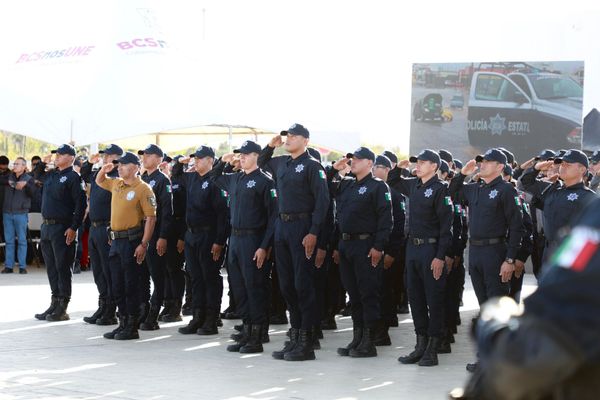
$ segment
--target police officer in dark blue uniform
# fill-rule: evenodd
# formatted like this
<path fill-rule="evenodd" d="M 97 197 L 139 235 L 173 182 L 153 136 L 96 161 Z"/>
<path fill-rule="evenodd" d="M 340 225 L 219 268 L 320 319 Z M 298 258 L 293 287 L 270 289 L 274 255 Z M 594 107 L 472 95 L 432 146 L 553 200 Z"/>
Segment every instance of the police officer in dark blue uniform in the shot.
<path fill-rule="evenodd" d="M 193 317 L 187 326 L 178 329 L 179 333 L 186 334 L 213 335 L 218 334 L 217 325 L 223 290 L 223 282 L 220 273 L 220 267 L 223 261 L 223 251 L 229 232 L 227 201 L 228 193 L 217 186 L 212 171 L 215 158 L 215 150 L 208 146 L 200 146 L 190 157 L 194 157 L 194 171 L 183 174 L 181 182 L 185 187 L 187 195 L 185 219 L 187 226 L 187 230 L 185 238 L 185 250 L 186 268 L 192 279 L 192 295 Z M 177 161 L 184 164 L 190 162 L 185 157 Z"/>
<path fill-rule="evenodd" d="M 170 163 L 170 175 L 173 203 L 173 218 L 170 235 L 167 239 L 167 263 L 165 285 L 165 297 L 163 310 L 159 316 L 159 321 L 166 322 L 176 322 L 181 321 L 182 301 L 185 292 L 184 249 L 185 244 L 184 240 L 187 229 L 185 222 L 186 196 L 185 188 L 181 183 L 184 164 L 174 162 L 184 156 L 179 155 L 173 159 L 165 158 L 165 161 Z"/>
<path fill-rule="evenodd" d="M 545 266 L 536 291 L 525 300 L 523 312 L 511 299 L 503 298 L 486 304 L 476 325 L 475 334 L 482 367 L 472 376 L 465 389 L 453 391 L 450 398 L 468 400 L 518 399 L 579 400 L 597 399 L 600 388 L 600 313 L 600 292 L 598 288 L 600 281 L 600 200 L 591 196 L 587 207 L 582 204 L 583 210 L 563 233 L 568 234 Z"/>
<path fill-rule="evenodd" d="M 592 174 L 592 178 L 590 182 L 590 189 L 598 194 L 600 186 L 600 150 L 597 150 L 589 157 L 590 171 Z"/>
<path fill-rule="evenodd" d="M 410 178 L 401 177 L 389 182 L 390 186 L 396 189 L 409 198 L 409 231 L 406 260 L 408 295 L 417 337 L 417 343 L 414 351 L 407 356 L 400 357 L 399 361 L 404 364 L 413 364 L 418 362 L 420 366 L 433 366 L 438 364 L 437 351 L 445 330 L 444 309 L 444 299 L 447 274 L 445 270 L 445 257 L 451 244 L 452 205 L 446 184 L 437 177 L 436 172 L 441 164 L 439 154 L 429 149 L 425 149 L 418 156 L 410 158 L 410 162 L 416 163 L 416 177 Z M 401 168 L 409 167 L 409 161 L 402 161 Z"/>
<path fill-rule="evenodd" d="M 482 156 L 468 162 L 450 184 L 450 192 L 453 197 L 467 204 L 470 224 L 469 229 L 469 273 L 480 306 L 490 298 L 510 295 L 510 281 L 515 270 L 515 259 L 519 251 L 524 230 L 521 209 L 521 201 L 514 186 L 503 180 L 502 173 L 506 165 L 506 155 L 498 149 L 490 149 Z M 475 172 L 478 163 L 480 163 L 479 172 L 480 181 L 464 184 L 465 177 Z M 469 364 L 466 369 L 473 371 L 478 364 Z"/>
<path fill-rule="evenodd" d="M 400 268 L 400 263 L 404 264 L 405 241 L 404 232 L 406 205 L 404 196 L 396 190 L 390 189 L 393 220 L 393 227 L 384 250 L 383 269 L 381 283 L 381 319 L 377 327 L 373 342 L 377 346 L 387 346 L 391 345 L 391 339 L 389 335 L 389 327 L 398 327 L 397 306 L 402 300 L 396 297 L 401 294 L 400 288 L 396 286 L 400 279 L 396 276 L 403 273 L 404 268 Z M 384 155 L 380 155 L 375 158 L 373 170 L 374 177 L 380 179 L 384 182 L 388 182 L 389 174 L 392 169 L 392 163 L 390 159 Z"/>
<path fill-rule="evenodd" d="M 365 147 L 361 147 L 335 164 L 334 168 L 342 174 L 349 160 L 352 159 L 351 170 L 353 177 L 345 177 L 339 183 L 336 198 L 339 245 L 340 269 L 343 284 L 350 297 L 352 307 L 353 339 L 347 346 L 338 349 L 338 355 L 355 357 L 375 357 L 377 353 L 373 340 L 375 329 L 381 317 L 380 298 L 382 262 L 384 253 L 393 225 L 391 195 L 385 182 L 373 176 L 372 171 L 375 160 L 374 152 Z"/>
<path fill-rule="evenodd" d="M 572 149 L 565 152 L 563 156 L 547 161 L 537 162 L 526 170 L 521 178 L 522 188 L 538 199 L 537 205 L 543 212 L 543 223 L 546 240 L 545 252 L 555 247 L 558 239 L 560 229 L 565 226 L 586 201 L 596 194 L 584 185 L 583 179 L 587 172 L 589 165 L 589 161 L 586 155 L 579 150 Z M 541 180 L 537 178 L 539 171 L 544 171 L 551 168 L 556 164 L 560 164 L 558 173 L 548 177 L 553 183 Z"/>
<path fill-rule="evenodd" d="M 142 178 L 154 191 L 157 202 L 157 221 L 144 263 L 143 274 L 144 289 L 142 293 L 141 306 L 142 310 L 140 330 L 159 330 L 158 317 L 165 295 L 165 280 L 167 276 L 167 238 L 171 235 L 173 216 L 172 194 L 171 183 L 168 177 L 158 169 L 163 160 L 164 154 L 161 148 L 151 143 L 143 150 L 139 150 L 138 154 L 143 156 L 142 160 L 144 171 Z M 150 297 L 150 276 L 154 287 Z M 150 300 L 149 312 L 145 312 L 148 306 Z"/>
<path fill-rule="evenodd" d="M 241 317 L 244 325 L 242 333 L 236 344 L 228 346 L 227 350 L 242 353 L 257 353 L 263 351 L 262 340 L 263 332 L 268 330 L 268 317 L 269 295 L 268 276 L 270 272 L 267 256 L 272 245 L 275 221 L 277 217 L 277 192 L 272 178 L 258 168 L 257 161 L 262 148 L 253 141 L 245 141 L 239 149 L 233 151 L 240 156 L 235 161 L 231 154 L 224 156 L 221 165 L 225 162 L 238 164 L 242 171 L 222 175 L 219 167 L 215 168 L 216 183 L 229 194 L 231 233 L 228 250 L 228 271 L 231 276 L 232 289 L 237 305 L 237 312 Z"/>
<path fill-rule="evenodd" d="M 64 144 L 51 152 L 56 155 L 54 170 L 45 174 L 43 178 L 42 211 L 43 222 L 41 230 L 41 248 L 52 293 L 52 299 L 50 307 L 42 313 L 34 315 L 36 319 L 50 321 L 59 321 L 68 320 L 67 307 L 71 297 L 72 273 L 70 269 L 75 257 L 76 234 L 82 223 L 86 205 L 86 196 L 83 182 L 79 174 L 72 170 L 76 152 L 72 145 Z"/>
<path fill-rule="evenodd" d="M 107 231 L 110 227 L 111 207 L 111 193 L 99 187 L 95 181 L 98 172 L 92 171 L 92 167 L 100 158 L 92 157 L 91 159 L 83 163 L 81 170 L 82 179 L 90 185 L 89 204 L 89 216 L 91 225 L 89 230 L 88 251 L 90 259 L 95 283 L 99 293 L 99 306 L 95 313 L 82 319 L 87 323 L 101 325 L 111 325 L 117 323 L 115 312 L 117 307 L 110 293 L 110 278 L 109 257 L 110 245 L 107 239 Z M 122 148 L 114 144 L 110 144 L 103 150 L 99 151 L 103 164 L 111 163 L 123 154 Z M 116 167 L 106 175 L 110 178 L 119 177 Z"/>
<path fill-rule="evenodd" d="M 295 124 L 272 139 L 259 158 L 259 165 L 274 173 L 278 197 L 279 218 L 276 224 L 275 235 L 275 253 L 280 285 L 290 313 L 290 341 L 282 350 L 273 353 L 273 358 L 291 361 L 300 361 L 314 359 L 312 328 L 319 323 L 315 292 L 314 269 L 314 258 L 318 237 L 329 207 L 329 195 L 325 172 L 320 163 L 309 155 L 306 149 L 310 135 L 308 130 L 300 124 Z M 274 149 L 283 144 L 282 136 L 286 136 L 285 148 L 291 155 L 272 158 Z"/>

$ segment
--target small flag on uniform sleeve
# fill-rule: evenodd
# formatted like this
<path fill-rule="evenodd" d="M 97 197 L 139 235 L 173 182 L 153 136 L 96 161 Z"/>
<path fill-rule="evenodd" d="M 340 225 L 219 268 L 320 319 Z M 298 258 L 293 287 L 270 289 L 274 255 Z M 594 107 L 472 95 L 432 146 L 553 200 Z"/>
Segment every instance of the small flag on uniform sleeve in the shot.
<path fill-rule="evenodd" d="M 221 196 L 224 197 L 228 197 L 228 192 L 224 190 L 221 190 Z"/>
<path fill-rule="evenodd" d="M 326 179 L 326 175 L 324 171 L 323 170 L 319 170 L 319 174 L 320 178 L 325 179 Z"/>
<path fill-rule="evenodd" d="M 277 198 L 277 193 L 276 189 L 271 189 L 270 192 L 271 198 Z"/>
<path fill-rule="evenodd" d="M 391 201 L 391 194 L 388 192 L 385 193 L 385 198 L 387 201 Z"/>
<path fill-rule="evenodd" d="M 514 198 L 516 205 L 520 207 L 521 205 L 521 201 L 519 197 L 517 196 L 514 197 Z"/>
<path fill-rule="evenodd" d="M 452 206 L 452 201 L 450 196 L 445 196 L 444 200 L 444 204 L 447 205 Z"/>
<path fill-rule="evenodd" d="M 600 231 L 586 227 L 576 227 L 559 247 L 553 256 L 552 261 L 552 265 L 558 266 L 578 272 L 584 271 L 590 261 L 598 249 L 600 242 Z"/>

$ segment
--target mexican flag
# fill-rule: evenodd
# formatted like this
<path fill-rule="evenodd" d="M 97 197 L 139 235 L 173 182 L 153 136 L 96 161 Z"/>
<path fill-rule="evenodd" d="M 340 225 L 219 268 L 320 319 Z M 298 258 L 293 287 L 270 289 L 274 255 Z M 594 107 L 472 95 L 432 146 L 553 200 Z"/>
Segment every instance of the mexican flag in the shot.
<path fill-rule="evenodd" d="M 270 192 L 271 198 L 277 198 L 277 193 L 276 189 L 271 189 Z"/>
<path fill-rule="evenodd" d="M 553 256 L 552 260 L 552 264 L 579 272 L 583 271 L 587 266 L 594 255 L 597 251 L 600 243 L 600 232 L 588 227 L 579 227 L 574 229 L 568 237 L 562 243 Z"/>

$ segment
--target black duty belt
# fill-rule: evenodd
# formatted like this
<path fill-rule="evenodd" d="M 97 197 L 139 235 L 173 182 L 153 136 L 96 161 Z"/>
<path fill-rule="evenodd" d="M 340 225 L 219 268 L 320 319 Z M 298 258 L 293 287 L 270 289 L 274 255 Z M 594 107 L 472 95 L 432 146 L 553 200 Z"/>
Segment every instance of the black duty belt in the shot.
<path fill-rule="evenodd" d="M 198 226 L 194 227 L 188 227 L 188 231 L 194 234 L 211 231 L 210 230 L 213 228 L 210 226 Z"/>
<path fill-rule="evenodd" d="M 47 225 L 62 224 L 69 224 L 72 222 L 67 220 L 51 219 L 43 219 L 43 223 Z"/>
<path fill-rule="evenodd" d="M 505 243 L 506 239 L 504 238 L 492 238 L 490 239 L 469 239 L 469 243 L 472 245 L 477 246 L 484 246 Z"/>
<path fill-rule="evenodd" d="M 127 239 L 131 241 L 135 240 L 143 236 L 143 232 L 141 227 L 138 227 L 127 230 L 119 231 L 115 231 L 111 230 L 109 234 L 111 240 L 122 239 L 126 238 Z"/>
<path fill-rule="evenodd" d="M 232 228 L 232 232 L 231 230 L 232 235 L 237 236 L 241 236 L 256 235 L 264 233 L 264 229 L 238 229 Z"/>
<path fill-rule="evenodd" d="M 426 244 L 434 244 L 438 242 L 438 238 L 419 238 L 409 237 L 408 239 L 410 243 L 411 243 L 416 246 L 418 246 Z"/>
<path fill-rule="evenodd" d="M 92 221 L 91 224 L 94 227 L 104 227 L 110 225 L 110 221 Z"/>
<path fill-rule="evenodd" d="M 358 240 L 364 240 L 368 239 L 372 237 L 372 235 L 368 233 L 358 234 L 341 233 L 341 238 L 343 241 Z"/>
<path fill-rule="evenodd" d="M 304 213 L 286 214 L 282 213 L 280 214 L 279 214 L 281 221 L 286 222 L 290 222 L 311 217 L 311 213 Z"/>

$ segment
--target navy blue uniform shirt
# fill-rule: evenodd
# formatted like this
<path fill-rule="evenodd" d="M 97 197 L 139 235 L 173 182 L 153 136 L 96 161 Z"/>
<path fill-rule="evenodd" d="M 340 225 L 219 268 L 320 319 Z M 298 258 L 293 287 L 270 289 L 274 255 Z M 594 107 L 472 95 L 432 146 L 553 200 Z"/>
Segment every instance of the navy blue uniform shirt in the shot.
<path fill-rule="evenodd" d="M 85 183 L 90 183 L 89 210 L 88 215 L 91 222 L 110 221 L 111 217 L 111 203 L 112 193 L 98 186 L 95 180 L 98 171 L 92 171 L 93 164 L 86 161 L 81 168 L 81 176 Z M 118 177 L 118 171 L 116 167 L 107 174 L 107 177 L 112 178 Z"/>
<path fill-rule="evenodd" d="M 521 201 L 517 192 L 513 185 L 505 181 L 499 176 L 488 184 L 483 181 L 464 184 L 465 176 L 461 172 L 450 182 L 450 194 L 457 201 L 464 202 L 468 208 L 470 237 L 474 240 L 479 240 L 497 238 L 508 238 L 507 258 L 515 259 L 521 244 L 522 237 L 524 233 L 523 220 L 521 209 Z"/>
<path fill-rule="evenodd" d="M 171 232 L 173 221 L 173 208 L 171 183 L 168 177 L 158 169 L 149 174 L 145 171 L 141 178 L 145 182 L 151 187 L 155 195 L 157 203 L 157 216 L 154 236 L 164 239 L 168 238 Z"/>
<path fill-rule="evenodd" d="M 80 175 L 71 167 L 61 170 L 56 169 L 46 173 L 43 177 L 42 212 L 43 219 L 51 219 L 70 222 L 70 228 L 77 230 L 81 225 L 84 216 L 86 205 L 86 196 L 83 182 Z"/>

